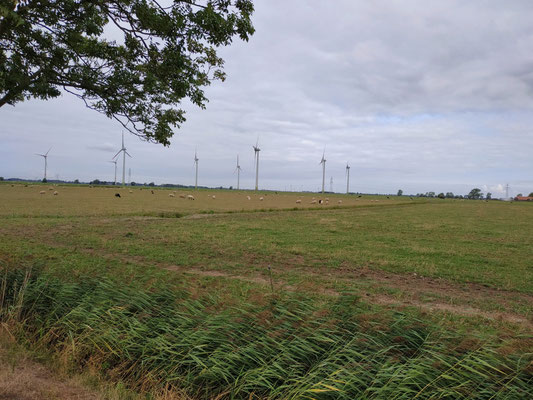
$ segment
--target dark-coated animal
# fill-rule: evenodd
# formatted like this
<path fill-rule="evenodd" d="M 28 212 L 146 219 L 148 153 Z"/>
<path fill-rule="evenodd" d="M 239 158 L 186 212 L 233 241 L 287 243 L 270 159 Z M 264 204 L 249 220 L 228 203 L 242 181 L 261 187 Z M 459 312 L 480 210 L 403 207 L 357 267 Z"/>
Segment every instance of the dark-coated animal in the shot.
<path fill-rule="evenodd" d="M 120 197 L 122 196 L 118 193 L 115 193 L 115 197 L 121 198 Z"/>

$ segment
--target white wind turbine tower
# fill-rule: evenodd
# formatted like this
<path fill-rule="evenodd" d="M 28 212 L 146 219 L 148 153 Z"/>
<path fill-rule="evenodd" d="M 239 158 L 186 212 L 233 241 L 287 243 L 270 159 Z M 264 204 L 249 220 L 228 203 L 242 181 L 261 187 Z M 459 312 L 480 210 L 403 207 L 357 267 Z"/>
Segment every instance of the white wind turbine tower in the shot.
<path fill-rule="evenodd" d="M 45 164 L 44 171 L 44 179 L 46 182 L 47 178 L 47 160 L 48 154 L 50 151 L 52 147 L 50 147 L 50 148 L 45 154 L 41 154 L 35 153 L 35 155 L 42 156 L 44 159 Z"/>
<path fill-rule="evenodd" d="M 258 178 L 259 160 L 259 155 L 260 149 L 258 146 L 258 138 L 255 146 L 253 146 L 254 152 L 254 156 L 256 163 L 256 173 L 255 188 L 256 192 L 258 189 Z"/>
<path fill-rule="evenodd" d="M 325 181 L 325 173 L 326 159 L 324 158 L 325 154 L 325 150 L 324 150 L 322 158 L 319 164 L 322 164 L 323 171 L 322 188 L 322 193 L 324 193 Z"/>
<path fill-rule="evenodd" d="M 237 179 L 238 177 L 237 184 L 237 190 L 239 190 L 240 186 L 240 176 L 241 168 L 239 164 L 239 157 L 237 154 L 237 161 L 236 168 L 234 172 L 234 173 L 237 172 Z"/>
<path fill-rule="evenodd" d="M 198 162 L 199 160 L 197 156 L 197 151 L 195 150 L 194 162 L 195 166 L 195 189 L 197 189 L 198 179 Z"/>
<path fill-rule="evenodd" d="M 116 187 L 117 179 L 117 160 L 111 160 L 113 161 L 109 161 L 109 162 L 114 164 L 114 184 Z"/>
<path fill-rule="evenodd" d="M 347 162 L 346 167 L 346 172 L 347 182 L 347 186 L 346 193 L 349 194 L 349 188 L 350 172 L 350 168 L 351 168 Z"/>
<path fill-rule="evenodd" d="M 125 186 L 125 158 L 127 154 L 131 159 L 132 157 L 127 151 L 124 144 L 124 135 L 122 131 L 122 147 L 116 154 L 113 158 L 114 160 L 122 151 L 123 155 L 123 159 L 122 176 L 122 186 Z"/>

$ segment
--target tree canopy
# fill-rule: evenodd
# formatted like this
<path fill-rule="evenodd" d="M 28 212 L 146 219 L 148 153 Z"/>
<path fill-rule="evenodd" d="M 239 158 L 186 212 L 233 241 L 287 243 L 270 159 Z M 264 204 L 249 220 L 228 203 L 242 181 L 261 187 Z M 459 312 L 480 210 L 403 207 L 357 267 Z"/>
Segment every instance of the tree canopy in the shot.
<path fill-rule="evenodd" d="M 477 200 L 482 198 L 482 193 L 480 189 L 478 188 L 473 188 L 467 196 L 468 199 L 473 199 Z"/>
<path fill-rule="evenodd" d="M 185 120 L 185 111 L 179 106 L 186 98 L 203 109 L 208 101 L 203 90 L 214 80 L 224 80 L 223 61 L 217 54 L 216 48 L 230 44 L 235 36 L 247 41 L 254 31 L 250 18 L 254 10 L 252 0 L 110 0 L 0 0 L 0 107 L 32 98 L 47 99 L 60 96 L 62 89 L 82 99 L 88 107 L 118 121 L 129 131 L 147 140 L 168 145 L 174 127 L 179 127 Z"/>

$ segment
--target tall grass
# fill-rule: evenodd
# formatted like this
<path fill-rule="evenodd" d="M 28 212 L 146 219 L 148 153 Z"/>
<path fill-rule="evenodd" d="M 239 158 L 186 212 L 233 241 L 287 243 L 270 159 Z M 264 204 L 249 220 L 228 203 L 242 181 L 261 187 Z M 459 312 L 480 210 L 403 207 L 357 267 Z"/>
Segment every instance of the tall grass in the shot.
<path fill-rule="evenodd" d="M 530 354 L 500 356 L 495 348 L 476 340 L 466 341 L 403 313 L 371 314 L 355 295 L 346 294 L 327 304 L 293 294 L 262 296 L 254 300 L 243 298 L 228 302 L 227 298 L 207 291 L 199 296 L 157 280 L 148 287 L 122 285 L 109 277 L 80 276 L 75 281 L 63 279 L 45 271 L 9 269 L 3 272 L 0 287 L 1 318 L 5 322 L 17 323 L 26 340 L 54 351 L 76 368 L 96 370 L 109 380 L 121 380 L 137 390 L 151 392 L 167 389 L 185 398 L 202 399 L 222 398 L 245 399 L 530 399 L 533 382 Z"/>

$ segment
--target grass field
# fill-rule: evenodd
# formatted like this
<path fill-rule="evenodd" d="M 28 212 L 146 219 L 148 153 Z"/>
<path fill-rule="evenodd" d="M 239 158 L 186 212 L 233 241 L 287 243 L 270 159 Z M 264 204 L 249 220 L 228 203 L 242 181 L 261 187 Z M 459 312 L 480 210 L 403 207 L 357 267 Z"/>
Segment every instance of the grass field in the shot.
<path fill-rule="evenodd" d="M 163 190 L 84 187 L 0 184 L 0 261 L 5 271 L 0 290 L 0 306 L 5 327 L 23 342 L 45 350 L 71 370 L 89 372 L 106 381 L 119 382 L 140 393 L 179 398 L 294 399 L 469 398 L 532 398 L 533 364 L 533 204 L 408 198 L 404 197 L 328 195 L 234 191 L 178 191 Z M 330 200 L 328 205 L 311 204 L 312 198 Z M 179 197 L 193 193 L 195 201 Z"/>

